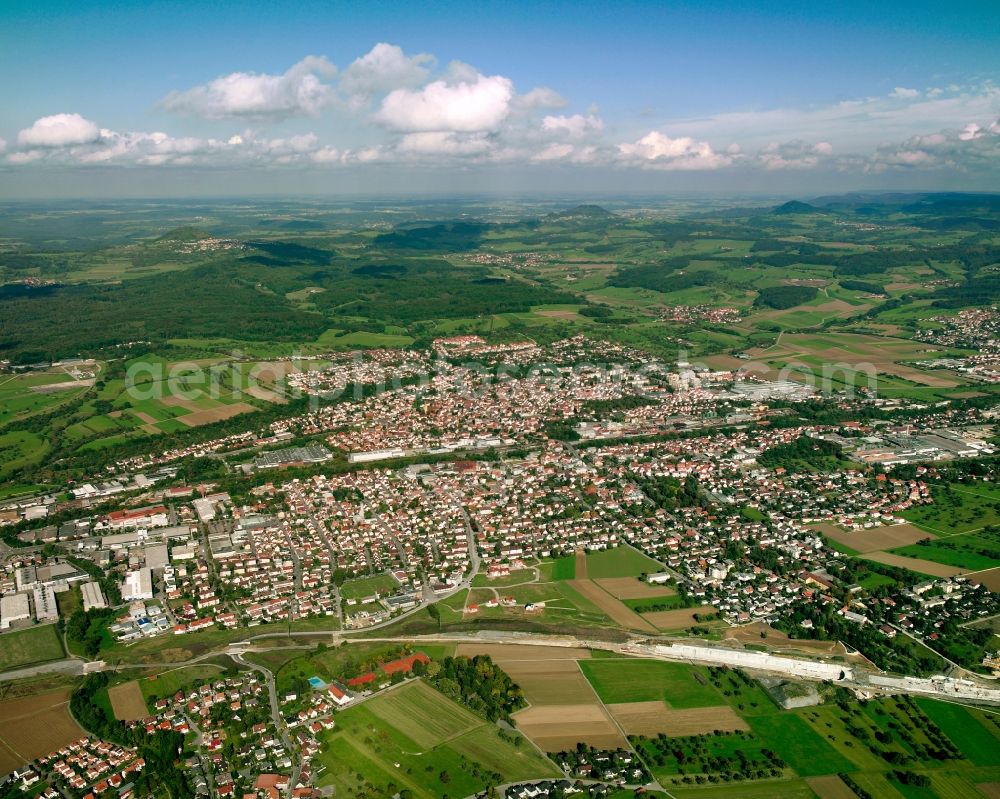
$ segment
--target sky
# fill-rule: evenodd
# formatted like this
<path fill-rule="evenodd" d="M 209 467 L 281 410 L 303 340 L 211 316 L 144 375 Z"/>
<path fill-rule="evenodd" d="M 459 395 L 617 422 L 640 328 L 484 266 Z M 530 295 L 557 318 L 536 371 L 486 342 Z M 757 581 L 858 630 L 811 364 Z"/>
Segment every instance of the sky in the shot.
<path fill-rule="evenodd" d="M 0 0 L 0 199 L 56 197 L 414 194 L 786 193 L 807 196 L 854 189 L 1000 190 L 1000 9 L 995 0 L 840 2 L 446 2 L 129 2 L 74 0 Z"/>

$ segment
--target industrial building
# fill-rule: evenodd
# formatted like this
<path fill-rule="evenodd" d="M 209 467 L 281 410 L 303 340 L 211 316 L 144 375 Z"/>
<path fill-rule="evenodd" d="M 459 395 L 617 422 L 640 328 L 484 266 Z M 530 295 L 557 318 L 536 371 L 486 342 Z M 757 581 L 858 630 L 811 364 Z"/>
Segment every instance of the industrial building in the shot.
<path fill-rule="evenodd" d="M 37 585 L 33 590 L 33 594 L 35 611 L 35 618 L 40 622 L 46 622 L 58 620 L 59 615 L 58 606 L 56 600 L 55 594 L 51 587 L 44 585 Z"/>
<path fill-rule="evenodd" d="M 28 593 L 17 593 L 0 597 L 0 629 L 8 629 L 14 623 L 20 621 L 31 619 Z"/>
<path fill-rule="evenodd" d="M 98 583 L 94 582 L 86 582 L 81 587 L 81 591 L 83 602 L 83 608 L 85 612 L 94 609 L 102 609 L 107 607 L 106 599 Z"/>
<path fill-rule="evenodd" d="M 121 592 L 123 600 L 128 601 L 150 599 L 153 597 L 152 579 L 152 570 L 148 567 L 128 572 L 122 586 Z"/>

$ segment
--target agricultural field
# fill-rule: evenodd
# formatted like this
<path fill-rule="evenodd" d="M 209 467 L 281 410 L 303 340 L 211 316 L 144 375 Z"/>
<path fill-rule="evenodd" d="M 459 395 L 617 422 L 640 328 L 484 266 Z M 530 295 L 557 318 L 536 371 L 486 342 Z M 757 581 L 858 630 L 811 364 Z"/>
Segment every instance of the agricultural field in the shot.
<path fill-rule="evenodd" d="M 320 785 L 333 787 L 337 795 L 350 796 L 363 784 L 373 784 L 386 796 L 406 787 L 415 798 L 428 799 L 446 794 L 466 796 L 481 790 L 499 774 L 499 782 L 558 775 L 558 771 L 517 733 L 503 739 L 497 727 L 472 714 L 420 681 L 411 681 L 372 700 L 337 714 L 337 727 L 324 735 L 318 760 L 325 768 L 319 778 Z"/>
<path fill-rule="evenodd" d="M 625 733 L 630 736 L 637 735 L 652 737 L 662 734 L 671 737 L 698 735 L 717 730 L 727 731 L 748 730 L 748 724 L 727 705 L 712 707 L 682 709 L 668 708 L 664 701 L 651 701 L 607 705 L 608 710 Z"/>
<path fill-rule="evenodd" d="M 159 699 L 172 697 L 177 691 L 186 688 L 190 685 L 221 676 L 225 669 L 222 665 L 206 662 L 195 665 L 162 671 L 156 674 L 139 678 L 137 682 L 145 703 L 149 705 Z"/>
<path fill-rule="evenodd" d="M 0 671 L 7 671 L 63 658 L 65 656 L 56 626 L 52 623 L 6 632 L 0 635 Z"/>
<path fill-rule="evenodd" d="M 513 714 L 517 727 L 541 749 L 552 752 L 575 747 L 577 743 L 583 742 L 598 748 L 615 748 L 627 745 L 609 713 L 581 671 L 581 665 L 589 662 L 590 651 L 559 647 L 461 644 L 456 651 L 461 655 L 488 654 L 521 688 L 530 706 Z"/>
<path fill-rule="evenodd" d="M 632 577 L 619 577 L 617 578 L 595 578 L 594 582 L 604 590 L 619 600 L 644 600 L 650 598 L 670 597 L 677 594 L 676 589 L 668 585 L 647 583 Z"/>
<path fill-rule="evenodd" d="M 86 733 L 73 719 L 68 710 L 70 693 L 67 688 L 41 694 L 0 701 L 0 773 L 5 773 L 23 764 L 49 753 L 83 737 Z"/>
<path fill-rule="evenodd" d="M 593 579 L 638 577 L 642 574 L 662 571 L 662 566 L 651 558 L 627 545 L 623 545 L 613 548 L 586 553 L 586 573 L 581 573 L 578 566 L 574 579 Z"/>
<path fill-rule="evenodd" d="M 943 486 L 932 486 L 932 503 L 911 508 L 901 513 L 911 523 L 938 536 L 977 532 L 983 528 L 1000 524 L 1000 488 L 986 483 L 950 483 Z"/>
<path fill-rule="evenodd" d="M 398 581 L 392 576 L 388 574 L 380 574 L 369 577 L 346 581 L 340 588 L 341 596 L 346 599 L 363 599 L 377 594 L 384 596 L 391 593 L 399 587 Z"/>
<path fill-rule="evenodd" d="M 831 523 L 818 524 L 815 528 L 826 537 L 856 553 L 862 554 L 891 549 L 912 544 L 929 537 L 927 532 L 911 524 L 892 525 L 856 530 L 848 530 Z"/>
<path fill-rule="evenodd" d="M 724 704 L 719 692 L 711 685 L 707 669 L 703 667 L 659 661 L 628 658 L 599 658 L 581 662 L 580 667 L 602 701 L 607 704 L 616 704 L 653 701 L 661 701 L 679 709 L 716 706 Z"/>
<path fill-rule="evenodd" d="M 137 680 L 132 680 L 108 688 L 108 695 L 115 718 L 124 721 L 130 721 L 145 718 L 149 713 L 143 693 Z"/>

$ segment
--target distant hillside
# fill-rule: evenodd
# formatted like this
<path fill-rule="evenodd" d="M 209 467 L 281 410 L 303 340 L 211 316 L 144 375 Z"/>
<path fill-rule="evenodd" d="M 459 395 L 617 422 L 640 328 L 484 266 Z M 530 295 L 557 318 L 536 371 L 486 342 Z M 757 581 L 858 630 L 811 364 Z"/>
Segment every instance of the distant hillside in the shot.
<path fill-rule="evenodd" d="M 194 241 L 209 238 L 210 234 L 206 232 L 190 226 L 183 226 L 174 229 L 164 234 L 156 239 L 158 241 Z"/>
<path fill-rule="evenodd" d="M 618 218 L 615 214 L 600 206 L 591 204 L 582 204 L 565 211 L 552 213 L 546 216 L 546 220 L 557 221 L 596 220 L 606 220 Z"/>
<path fill-rule="evenodd" d="M 772 213 L 776 215 L 800 214 L 821 213 L 825 213 L 824 210 L 810 204 L 799 201 L 790 201 L 774 208 Z"/>

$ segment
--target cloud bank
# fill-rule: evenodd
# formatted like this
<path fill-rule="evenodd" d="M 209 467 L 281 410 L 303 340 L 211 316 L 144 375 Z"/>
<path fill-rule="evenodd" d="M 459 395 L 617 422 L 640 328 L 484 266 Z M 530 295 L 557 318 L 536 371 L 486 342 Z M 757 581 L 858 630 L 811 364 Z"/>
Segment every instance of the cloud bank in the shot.
<path fill-rule="evenodd" d="M 9 144 L 0 137 L 0 163 L 9 165 L 265 167 L 394 164 L 449 168 L 470 165 L 599 167 L 608 169 L 687 172 L 828 170 L 861 174 L 922 170 L 1000 173 L 1000 90 L 991 84 L 916 88 L 898 86 L 887 94 L 814 107 L 727 111 L 699 118 L 666 118 L 642 127 L 604 119 L 593 106 L 573 109 L 591 98 L 568 98 L 547 86 L 519 87 L 505 74 L 486 74 L 468 64 L 454 61 L 441 68 L 432 53 L 408 53 L 396 45 L 380 41 L 341 70 L 325 56 L 307 56 L 281 73 L 237 71 L 165 95 L 155 105 L 172 115 L 182 132 L 197 118 L 199 135 L 158 130 L 122 130 L 105 127 L 80 112 L 57 110 L 9 133 Z"/>

